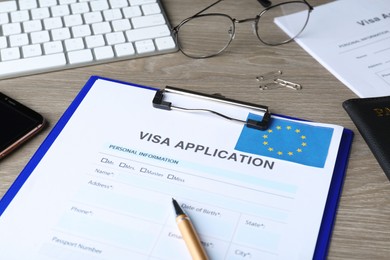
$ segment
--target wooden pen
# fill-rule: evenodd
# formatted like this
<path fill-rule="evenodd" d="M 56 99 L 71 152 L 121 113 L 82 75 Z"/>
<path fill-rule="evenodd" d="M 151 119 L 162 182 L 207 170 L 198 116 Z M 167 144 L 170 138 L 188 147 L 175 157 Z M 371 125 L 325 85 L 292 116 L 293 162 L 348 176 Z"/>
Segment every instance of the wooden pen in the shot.
<path fill-rule="evenodd" d="M 193 260 L 207 260 L 209 259 L 200 241 L 199 237 L 194 228 L 190 219 L 184 212 L 181 208 L 176 200 L 172 198 L 173 205 L 176 215 L 176 222 L 183 238 L 191 255 Z"/>

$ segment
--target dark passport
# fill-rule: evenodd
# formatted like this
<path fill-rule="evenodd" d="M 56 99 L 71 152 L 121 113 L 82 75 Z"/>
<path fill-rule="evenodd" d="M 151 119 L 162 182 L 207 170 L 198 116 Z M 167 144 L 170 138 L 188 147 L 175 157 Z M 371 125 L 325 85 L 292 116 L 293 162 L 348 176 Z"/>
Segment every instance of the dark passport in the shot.
<path fill-rule="evenodd" d="M 390 96 L 383 97 L 367 98 L 350 99 L 343 102 L 343 106 L 349 115 L 379 163 L 389 180 L 390 180 Z"/>

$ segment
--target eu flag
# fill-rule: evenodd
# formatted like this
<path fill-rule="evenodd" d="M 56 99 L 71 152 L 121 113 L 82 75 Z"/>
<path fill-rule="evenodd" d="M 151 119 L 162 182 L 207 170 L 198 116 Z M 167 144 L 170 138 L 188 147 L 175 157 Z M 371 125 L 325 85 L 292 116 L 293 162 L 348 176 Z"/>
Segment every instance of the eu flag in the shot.
<path fill-rule="evenodd" d="M 272 118 L 269 129 L 262 131 L 244 126 L 236 145 L 235 149 L 240 151 L 279 159 L 315 167 L 323 168 L 327 157 L 330 144 L 333 133 L 333 128 L 309 125 L 304 123 L 277 118 Z M 258 120 L 259 116 L 251 114 L 247 117 Z"/>

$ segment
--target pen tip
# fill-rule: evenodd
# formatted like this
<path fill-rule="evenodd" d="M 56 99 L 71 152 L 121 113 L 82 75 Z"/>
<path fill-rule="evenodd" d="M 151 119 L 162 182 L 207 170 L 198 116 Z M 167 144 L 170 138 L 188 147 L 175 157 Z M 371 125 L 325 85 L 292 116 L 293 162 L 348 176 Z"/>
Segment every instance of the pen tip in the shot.
<path fill-rule="evenodd" d="M 177 216 L 180 215 L 184 214 L 184 213 L 177 201 L 173 198 L 172 197 L 172 201 L 175 212 Z"/>

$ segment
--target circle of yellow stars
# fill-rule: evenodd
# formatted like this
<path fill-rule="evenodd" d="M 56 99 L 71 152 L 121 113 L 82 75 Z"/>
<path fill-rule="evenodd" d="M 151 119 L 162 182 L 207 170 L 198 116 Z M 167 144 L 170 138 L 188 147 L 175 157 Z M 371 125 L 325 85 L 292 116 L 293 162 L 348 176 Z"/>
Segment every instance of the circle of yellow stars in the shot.
<path fill-rule="evenodd" d="M 272 152 L 276 152 L 277 155 L 281 156 L 285 154 L 285 153 L 289 156 L 295 156 L 293 155 L 297 153 L 297 154 L 302 153 L 304 148 L 308 146 L 306 139 L 308 138 L 303 134 L 302 134 L 300 129 L 298 129 L 298 128 L 294 130 L 291 126 L 286 126 L 285 125 L 284 130 L 290 131 L 294 131 L 299 137 L 302 141 L 298 147 L 296 147 L 295 151 L 294 149 L 288 150 L 287 151 L 277 150 L 269 144 L 268 139 L 269 135 L 271 135 L 274 131 L 282 131 L 283 127 L 279 125 L 275 127 L 275 130 L 273 129 L 268 129 L 266 134 L 262 135 L 263 141 L 263 145 L 268 147 L 267 151 Z"/>

